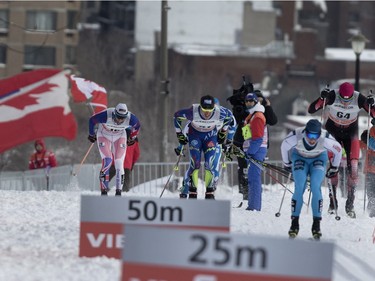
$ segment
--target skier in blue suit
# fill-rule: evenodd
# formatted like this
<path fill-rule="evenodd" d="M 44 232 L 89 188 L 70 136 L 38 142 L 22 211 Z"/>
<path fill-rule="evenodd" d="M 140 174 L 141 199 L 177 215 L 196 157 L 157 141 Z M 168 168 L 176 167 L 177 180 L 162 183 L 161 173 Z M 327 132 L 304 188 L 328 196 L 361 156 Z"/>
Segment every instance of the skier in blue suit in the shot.
<path fill-rule="evenodd" d="M 293 176 L 295 184 L 295 190 L 291 202 L 292 208 L 292 212 L 291 216 L 292 222 L 290 229 L 288 233 L 290 238 L 294 238 L 298 235 L 299 229 L 299 217 L 303 203 L 303 194 L 305 190 L 308 177 L 310 177 L 310 189 L 312 193 L 312 200 L 311 205 L 313 216 L 312 234 L 315 239 L 320 239 L 321 235 L 320 225 L 323 202 L 321 191 L 321 187 L 325 175 L 330 178 L 336 175 L 342 158 L 342 147 L 326 130 L 321 129 L 321 123 L 315 119 L 310 119 L 305 127 L 298 128 L 287 135 L 281 145 L 282 160 L 286 168 L 292 169 Z M 328 151 L 332 152 L 333 156 L 330 160 L 330 167 L 326 173 L 326 167 L 328 160 Z"/>
<path fill-rule="evenodd" d="M 217 164 L 214 171 L 214 188 L 216 189 L 217 185 L 220 175 L 221 171 L 220 166 L 220 160 L 222 156 L 222 151 L 226 153 L 226 157 L 230 156 L 231 151 L 231 147 L 233 143 L 233 138 L 236 130 L 237 124 L 235 119 L 231 111 L 227 113 L 232 116 L 232 121 L 229 126 L 225 143 L 217 145 L 215 157 L 217 158 L 213 161 Z M 180 198 L 187 198 L 189 191 L 190 180 L 189 173 L 188 169 L 185 174 L 183 179 L 181 192 L 180 194 Z M 179 157 L 184 146 L 180 144 L 175 148 L 175 152 Z M 188 137 L 188 132 L 190 121 L 186 125 L 183 131 L 184 135 Z M 220 101 L 216 98 L 214 98 L 215 105 L 220 106 Z M 218 129 L 220 130 L 220 125 Z"/>
<path fill-rule="evenodd" d="M 233 115 L 229 109 L 215 104 L 214 96 L 206 95 L 201 98 L 200 104 L 194 104 L 189 108 L 177 111 L 174 115 L 174 124 L 178 140 L 181 145 L 189 144 L 190 164 L 187 174 L 189 181 L 189 198 L 196 199 L 197 195 L 198 176 L 200 165 L 202 152 L 203 152 L 205 161 L 205 175 L 204 177 L 206 190 L 205 199 L 214 199 L 215 183 L 215 169 L 219 160 L 217 156 L 217 145 L 225 143 L 228 128 L 232 120 Z M 183 121 L 188 121 L 188 130 L 187 134 L 183 134 Z M 186 198 L 186 193 L 182 192 L 181 198 Z"/>

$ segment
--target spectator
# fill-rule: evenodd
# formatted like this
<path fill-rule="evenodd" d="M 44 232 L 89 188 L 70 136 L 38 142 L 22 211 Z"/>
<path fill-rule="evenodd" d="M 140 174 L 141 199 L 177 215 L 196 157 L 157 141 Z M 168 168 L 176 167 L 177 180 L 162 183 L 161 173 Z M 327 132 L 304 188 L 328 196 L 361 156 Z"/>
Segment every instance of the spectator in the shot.
<path fill-rule="evenodd" d="M 34 145 L 36 152 L 31 155 L 29 162 L 29 168 L 30 170 L 37 169 L 47 169 L 57 166 L 57 162 L 55 156 L 56 155 L 52 152 L 47 150 L 46 147 L 45 143 L 43 139 L 37 139 L 34 144 Z"/>
<path fill-rule="evenodd" d="M 256 94 L 252 93 L 248 93 L 245 99 L 245 103 L 249 113 L 244 122 L 244 126 L 242 128 L 244 140 L 243 147 L 246 152 L 246 154 L 250 159 L 254 159 L 260 161 L 264 161 L 267 152 L 268 137 L 265 114 L 264 116 L 265 108 L 258 101 Z M 253 211 L 261 211 L 262 195 L 261 169 L 250 160 L 248 166 L 248 206 L 246 210 Z"/>

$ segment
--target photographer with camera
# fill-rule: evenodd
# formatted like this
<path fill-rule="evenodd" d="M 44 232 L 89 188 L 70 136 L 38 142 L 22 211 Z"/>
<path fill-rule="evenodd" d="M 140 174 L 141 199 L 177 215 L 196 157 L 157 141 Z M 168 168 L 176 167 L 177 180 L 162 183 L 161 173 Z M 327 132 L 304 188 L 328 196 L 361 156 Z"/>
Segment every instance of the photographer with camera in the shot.
<path fill-rule="evenodd" d="M 243 76 L 243 85 L 238 89 L 233 89 L 233 95 L 227 99 L 232 105 L 233 114 L 236 120 L 238 125 L 234 136 L 233 143 L 235 145 L 243 150 L 244 150 L 243 144 L 244 140 L 242 133 L 242 127 L 244 126 L 244 122 L 249 113 L 245 104 L 245 98 L 248 93 L 252 93 L 256 94 L 258 99 L 258 103 L 264 106 L 265 110 L 264 115 L 266 119 L 266 125 L 270 125 L 272 126 L 276 124 L 278 120 L 277 117 L 272 108 L 269 99 L 265 98 L 260 90 L 254 90 L 253 84 L 246 81 L 245 76 Z M 246 159 L 237 156 L 238 166 L 238 170 L 239 192 L 243 194 L 243 199 L 247 200 L 248 193 L 247 164 Z"/>

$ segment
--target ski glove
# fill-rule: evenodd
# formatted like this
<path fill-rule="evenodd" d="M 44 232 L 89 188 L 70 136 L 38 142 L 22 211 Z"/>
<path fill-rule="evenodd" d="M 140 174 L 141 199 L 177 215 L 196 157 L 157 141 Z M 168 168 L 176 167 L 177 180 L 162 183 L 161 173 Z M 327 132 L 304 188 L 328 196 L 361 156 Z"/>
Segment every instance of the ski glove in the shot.
<path fill-rule="evenodd" d="M 97 140 L 96 135 L 90 135 L 89 134 L 88 139 L 91 143 L 93 143 Z"/>
<path fill-rule="evenodd" d="M 226 157 L 229 161 L 232 161 L 232 156 L 231 158 L 233 148 L 232 143 L 231 141 L 228 141 L 223 144 L 222 145 L 222 149 Z"/>
<path fill-rule="evenodd" d="M 132 137 L 134 138 L 129 138 L 127 141 L 127 146 L 131 146 L 134 145 L 137 140 L 137 137 Z"/>
<path fill-rule="evenodd" d="M 183 145 L 180 145 L 174 149 L 175 152 L 177 156 L 181 156 L 179 155 L 185 156 L 184 152 Z"/>
<path fill-rule="evenodd" d="M 375 101 L 374 97 L 370 96 L 366 98 L 368 99 L 366 101 L 368 105 L 374 106 Z"/>
<path fill-rule="evenodd" d="M 326 177 L 328 178 L 332 178 L 336 176 L 338 172 L 338 168 L 333 166 L 331 166 L 326 173 Z"/>
<path fill-rule="evenodd" d="M 325 89 L 321 91 L 321 93 L 320 97 L 323 99 L 324 99 L 328 98 L 329 94 L 329 90 L 327 89 Z"/>
<path fill-rule="evenodd" d="M 187 138 L 182 132 L 178 132 L 177 134 L 176 132 L 178 140 L 181 145 L 186 145 L 188 143 L 188 139 Z"/>
<path fill-rule="evenodd" d="M 218 144 L 223 144 L 226 138 L 226 132 L 224 131 L 219 131 L 218 135 L 218 139 L 217 140 Z"/>

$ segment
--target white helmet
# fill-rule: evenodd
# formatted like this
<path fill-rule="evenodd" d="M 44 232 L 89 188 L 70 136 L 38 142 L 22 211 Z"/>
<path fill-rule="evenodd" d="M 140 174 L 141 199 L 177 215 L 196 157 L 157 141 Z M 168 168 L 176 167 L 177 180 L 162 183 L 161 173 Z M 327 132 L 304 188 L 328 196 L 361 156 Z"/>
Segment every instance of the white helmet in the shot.
<path fill-rule="evenodd" d="M 128 114 L 128 110 L 126 104 L 122 103 L 120 103 L 115 107 L 115 111 L 114 111 L 116 118 L 122 119 L 126 118 Z"/>

